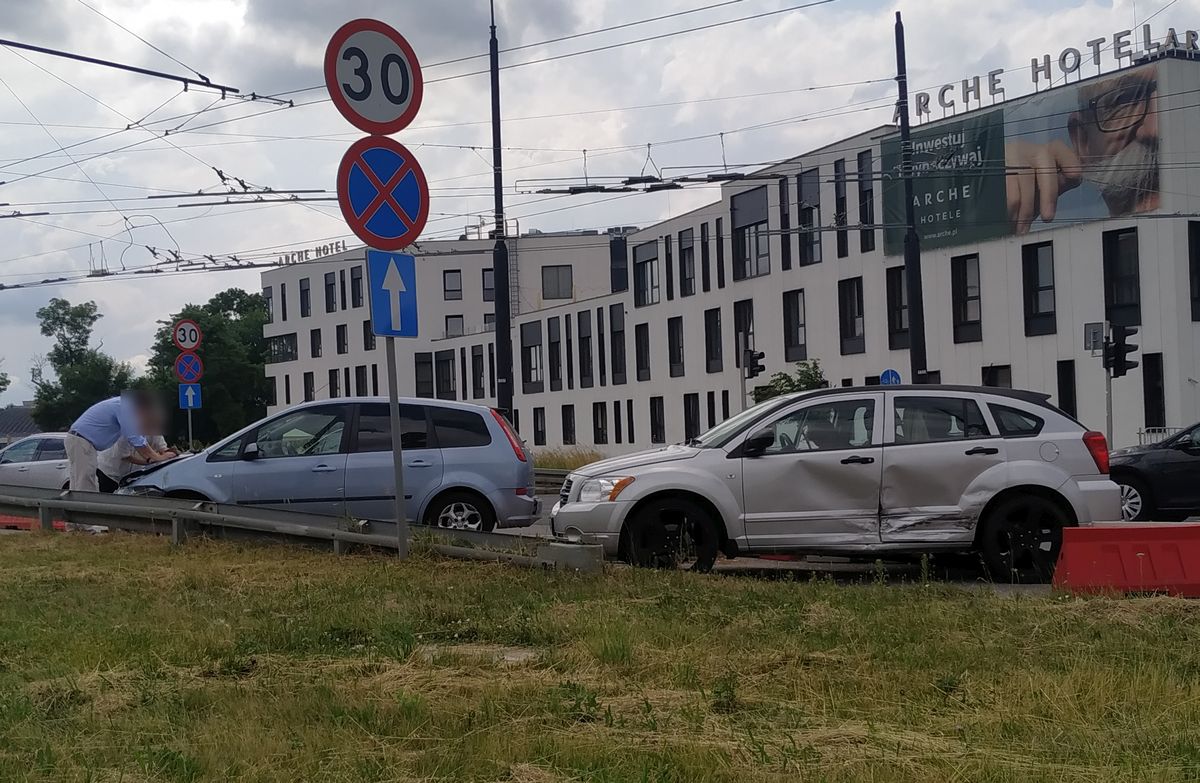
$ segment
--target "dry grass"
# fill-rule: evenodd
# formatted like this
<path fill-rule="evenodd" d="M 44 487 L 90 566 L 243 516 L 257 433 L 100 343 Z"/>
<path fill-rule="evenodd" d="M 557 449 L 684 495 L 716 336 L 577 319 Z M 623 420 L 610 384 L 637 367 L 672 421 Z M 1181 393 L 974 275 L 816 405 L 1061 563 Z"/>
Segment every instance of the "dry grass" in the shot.
<path fill-rule="evenodd" d="M 934 585 L 796 583 L 617 570 L 592 578 L 417 557 L 407 562 L 200 542 L 175 551 L 156 538 L 53 536 L 8 536 L 0 551 L 0 781 L 507 781 L 511 783 L 777 781 L 1195 781 L 1200 772 L 1200 605 L 1177 600 L 1001 596 Z"/>
<path fill-rule="evenodd" d="M 606 458 L 605 454 L 596 450 L 579 447 L 572 448 L 540 449 L 535 451 L 533 459 L 535 467 L 554 470 L 573 470 Z"/>

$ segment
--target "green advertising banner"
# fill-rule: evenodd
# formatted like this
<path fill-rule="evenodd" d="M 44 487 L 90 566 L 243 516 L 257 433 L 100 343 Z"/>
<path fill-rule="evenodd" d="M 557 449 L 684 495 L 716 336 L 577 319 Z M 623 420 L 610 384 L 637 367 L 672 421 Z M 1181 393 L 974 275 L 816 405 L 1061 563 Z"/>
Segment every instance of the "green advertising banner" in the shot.
<path fill-rule="evenodd" d="M 1006 199 L 1005 154 L 1005 127 L 1003 110 L 998 110 L 984 115 L 912 133 L 914 202 L 916 223 L 922 247 L 932 249 L 989 239 L 1009 233 Z M 884 213 L 884 250 L 887 255 L 903 254 L 905 210 L 899 135 L 883 140 L 882 161 Z"/>

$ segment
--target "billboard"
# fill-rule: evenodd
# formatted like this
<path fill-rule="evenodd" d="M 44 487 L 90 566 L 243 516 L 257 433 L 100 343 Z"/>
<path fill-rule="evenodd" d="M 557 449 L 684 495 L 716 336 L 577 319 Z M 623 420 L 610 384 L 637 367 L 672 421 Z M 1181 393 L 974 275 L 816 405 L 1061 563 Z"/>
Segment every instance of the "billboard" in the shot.
<path fill-rule="evenodd" d="M 955 246 L 1008 235 L 1021 235 L 1060 225 L 1152 211 L 1160 206 L 1158 146 L 1158 66 L 1148 65 L 1111 76 L 1040 93 L 988 112 L 912 132 L 914 213 L 924 249 Z M 903 253 L 905 209 L 898 134 L 882 141 L 885 254 L 894 255 Z"/>

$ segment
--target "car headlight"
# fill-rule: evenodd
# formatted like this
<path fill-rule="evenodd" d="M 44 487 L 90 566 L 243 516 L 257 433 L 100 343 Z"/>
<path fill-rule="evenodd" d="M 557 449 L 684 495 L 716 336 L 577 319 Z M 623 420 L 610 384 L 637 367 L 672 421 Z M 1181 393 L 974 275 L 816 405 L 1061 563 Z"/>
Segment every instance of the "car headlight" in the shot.
<path fill-rule="evenodd" d="M 126 485 L 118 488 L 114 494 L 121 495 L 156 497 L 162 497 L 165 493 L 161 488 L 151 485 Z"/>
<path fill-rule="evenodd" d="M 634 477 L 628 476 L 610 476 L 585 480 L 581 488 L 578 498 L 579 502 L 608 502 L 615 501 L 623 490 L 635 481 Z"/>

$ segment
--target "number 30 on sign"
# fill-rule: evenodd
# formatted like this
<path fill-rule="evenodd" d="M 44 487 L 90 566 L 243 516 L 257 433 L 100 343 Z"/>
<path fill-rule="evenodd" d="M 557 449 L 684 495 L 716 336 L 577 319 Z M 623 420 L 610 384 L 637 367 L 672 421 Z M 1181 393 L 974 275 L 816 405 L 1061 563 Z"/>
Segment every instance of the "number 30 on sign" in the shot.
<path fill-rule="evenodd" d="M 358 19 L 345 24 L 334 33 L 326 49 L 324 65 L 327 88 L 336 107 L 357 128 L 372 134 L 387 135 L 396 133 L 409 125 L 419 110 L 423 95 L 423 79 L 417 57 L 406 39 L 390 26 L 373 19 Z"/>
<path fill-rule="evenodd" d="M 203 339 L 203 334 L 196 322 L 189 319 L 182 319 L 174 324 L 172 331 L 173 342 L 180 351 L 193 351 L 199 346 Z"/>

